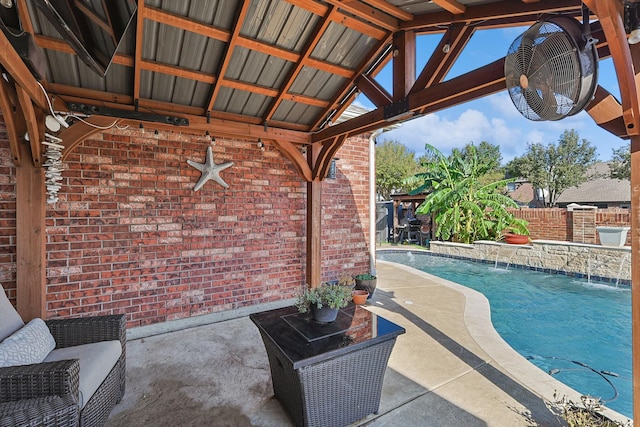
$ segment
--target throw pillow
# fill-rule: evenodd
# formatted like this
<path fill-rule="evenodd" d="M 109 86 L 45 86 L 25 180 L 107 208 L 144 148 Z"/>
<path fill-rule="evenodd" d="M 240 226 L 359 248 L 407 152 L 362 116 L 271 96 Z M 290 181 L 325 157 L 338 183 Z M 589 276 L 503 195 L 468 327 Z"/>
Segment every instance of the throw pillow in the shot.
<path fill-rule="evenodd" d="M 44 321 L 41 319 L 37 318 L 32 320 L 22 328 L 15 332 L 0 343 L 0 367 L 4 367 L 33 364 L 42 362 L 45 358 L 55 347 L 55 341 Z"/>

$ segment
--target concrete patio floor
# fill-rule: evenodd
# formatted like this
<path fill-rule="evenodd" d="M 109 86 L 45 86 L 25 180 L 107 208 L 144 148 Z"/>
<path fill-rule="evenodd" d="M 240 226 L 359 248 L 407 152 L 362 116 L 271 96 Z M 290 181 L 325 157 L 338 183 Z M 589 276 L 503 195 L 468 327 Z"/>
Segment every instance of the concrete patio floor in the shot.
<path fill-rule="evenodd" d="M 483 296 L 468 289 L 403 266 L 377 261 L 378 288 L 366 307 L 404 327 L 407 332 L 399 337 L 390 358 L 384 382 L 379 414 L 370 416 L 353 425 L 382 426 L 550 426 L 563 425 L 547 408 L 541 396 L 551 399 L 555 390 L 576 400 L 577 394 L 532 365 L 508 347 L 491 326 L 488 304 Z M 289 418 L 273 395 L 267 356 L 257 328 L 245 317 L 130 340 L 127 345 L 127 389 L 124 399 L 112 412 L 107 426 L 291 426 Z M 163 325 L 130 331 L 131 337 L 162 332 L 171 326 Z"/>

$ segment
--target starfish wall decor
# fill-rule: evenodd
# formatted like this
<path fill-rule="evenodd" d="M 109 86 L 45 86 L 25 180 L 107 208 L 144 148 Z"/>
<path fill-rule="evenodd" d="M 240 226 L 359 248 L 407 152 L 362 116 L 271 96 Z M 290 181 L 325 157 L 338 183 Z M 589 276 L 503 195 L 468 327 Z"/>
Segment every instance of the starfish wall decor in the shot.
<path fill-rule="evenodd" d="M 209 146 L 207 150 L 205 163 L 201 164 L 187 159 L 187 163 L 201 172 L 202 174 L 199 180 L 194 187 L 194 191 L 198 191 L 206 182 L 212 179 L 224 187 L 229 189 L 229 185 L 220 177 L 220 171 L 221 171 L 232 166 L 234 162 L 228 162 L 220 164 L 215 164 L 213 157 L 212 148 Z"/>

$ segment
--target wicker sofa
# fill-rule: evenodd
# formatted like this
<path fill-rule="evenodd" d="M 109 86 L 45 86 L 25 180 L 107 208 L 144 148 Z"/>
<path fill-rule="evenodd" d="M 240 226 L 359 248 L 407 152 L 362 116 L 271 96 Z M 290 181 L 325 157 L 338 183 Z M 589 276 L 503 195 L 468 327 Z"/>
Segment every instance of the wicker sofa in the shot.
<path fill-rule="evenodd" d="M 0 427 L 11 426 L 99 426 L 104 425 L 113 407 L 122 399 L 125 389 L 126 323 L 124 314 L 70 319 L 48 320 L 44 321 L 55 341 L 55 349 L 49 352 L 41 363 L 0 367 Z M 21 330 L 29 326 L 32 322 L 19 328 L 21 320 L 9 302 L 0 285 L 0 353 L 4 343 Z"/>

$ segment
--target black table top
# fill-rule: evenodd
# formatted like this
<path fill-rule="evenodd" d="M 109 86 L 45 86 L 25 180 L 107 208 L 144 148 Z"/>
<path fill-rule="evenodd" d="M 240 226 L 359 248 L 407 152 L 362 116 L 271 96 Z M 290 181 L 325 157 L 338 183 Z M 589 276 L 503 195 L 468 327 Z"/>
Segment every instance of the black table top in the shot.
<path fill-rule="evenodd" d="M 347 307 L 341 309 L 336 320 L 328 324 L 321 324 L 314 322 L 309 313 L 299 313 L 296 307 L 289 307 L 253 314 L 249 316 L 254 324 L 280 348 L 282 352 L 291 362 L 296 369 L 308 365 L 394 338 L 399 335 L 405 333 L 405 329 L 398 325 L 361 307 L 350 303 Z"/>

